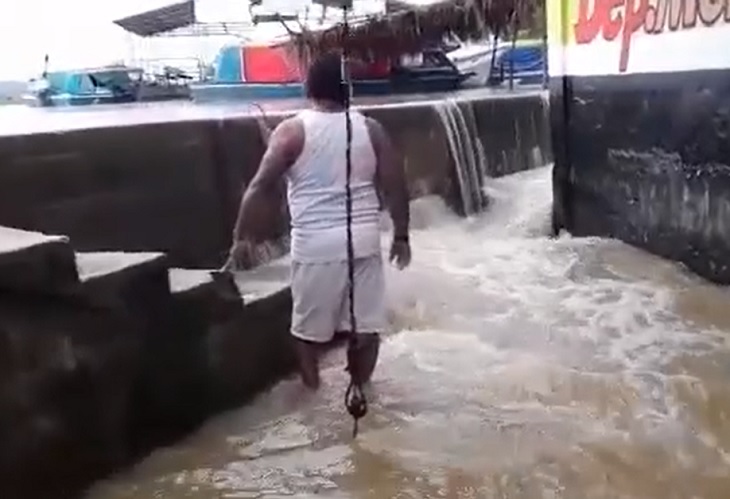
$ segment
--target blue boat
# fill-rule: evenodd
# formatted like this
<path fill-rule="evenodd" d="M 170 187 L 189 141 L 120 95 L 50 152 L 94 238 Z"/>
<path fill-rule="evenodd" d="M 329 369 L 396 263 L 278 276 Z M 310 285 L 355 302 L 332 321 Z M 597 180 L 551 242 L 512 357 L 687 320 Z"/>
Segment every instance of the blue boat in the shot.
<path fill-rule="evenodd" d="M 300 98 L 304 96 L 303 78 L 299 63 L 285 45 L 228 45 L 220 50 L 213 65 L 213 74 L 209 81 L 191 85 L 191 92 L 194 101 L 198 102 L 266 100 L 275 99 Z M 458 89 L 472 73 L 461 73 L 440 49 L 423 50 L 416 64 L 403 64 L 393 65 L 388 62 L 364 63 L 353 65 L 353 92 L 355 96 L 368 96 L 411 93 L 443 92 Z"/>
<path fill-rule="evenodd" d="M 489 80 L 489 84 L 498 85 L 513 79 L 515 84 L 523 85 L 542 84 L 547 72 L 546 46 L 541 40 L 521 40 L 513 47 L 502 47 L 503 49 L 495 58 Z"/>
<path fill-rule="evenodd" d="M 71 106 L 81 106 L 97 104 L 112 104 L 159 100 L 182 99 L 189 98 L 189 90 L 186 76 L 172 73 L 153 82 L 145 81 L 145 72 L 140 68 L 121 66 L 110 66 L 108 67 L 46 72 L 38 79 L 31 81 L 24 99 L 30 105 L 44 107 Z"/>

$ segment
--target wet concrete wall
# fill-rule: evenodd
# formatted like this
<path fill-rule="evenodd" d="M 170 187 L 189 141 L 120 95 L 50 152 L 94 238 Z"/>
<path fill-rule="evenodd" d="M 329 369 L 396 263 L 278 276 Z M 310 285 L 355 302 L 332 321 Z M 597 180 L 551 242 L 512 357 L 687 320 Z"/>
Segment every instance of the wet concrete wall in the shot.
<path fill-rule="evenodd" d="M 85 250 L 165 251 L 175 266 L 212 267 L 220 264 L 227 249 L 240 195 L 246 182 L 251 178 L 265 149 L 255 120 L 243 113 L 228 113 L 224 119 L 205 118 L 15 136 L 0 136 L 0 224 L 30 230 L 70 235 L 77 249 Z M 499 175 L 535 166 L 550 157 L 545 100 L 539 92 L 511 96 L 481 96 L 465 99 L 487 154 L 489 174 Z M 412 196 L 439 193 L 458 207 L 459 190 L 455 179 L 454 162 L 443 127 L 431 102 L 417 102 L 403 105 L 365 107 L 365 112 L 382 121 L 405 159 Z M 284 231 L 286 222 L 284 216 L 272 223 L 272 237 Z"/>
<path fill-rule="evenodd" d="M 141 457 L 157 446 L 169 444 L 193 429 L 210 415 L 240 404 L 294 367 L 293 351 L 289 331 L 290 294 L 287 285 L 288 263 L 281 260 L 239 275 L 239 283 L 213 280 L 206 271 L 171 269 L 167 257 L 158 253 L 73 253 L 68 241 L 14 232 L 0 227 L 0 443 L 0 497 L 12 499 L 61 499 L 78 497 L 87 484 Z M 19 265 L 32 271 L 20 282 L 12 271 Z M 58 267 L 75 270 L 59 272 Z"/>
<path fill-rule="evenodd" d="M 555 12 L 551 42 L 551 119 L 555 157 L 554 182 L 554 229 L 564 228 L 577 235 L 612 236 L 683 263 L 707 279 L 722 283 L 730 283 L 730 86 L 730 66 L 725 47 L 730 39 L 730 11 L 725 3 L 699 2 L 692 9 L 689 2 L 668 7 L 668 2 L 652 1 L 648 7 L 638 9 L 632 22 L 634 30 L 643 35 L 632 39 L 619 51 L 620 39 L 606 44 L 609 15 L 597 7 L 589 17 L 587 11 Z M 667 18 L 653 14 L 676 8 Z"/>

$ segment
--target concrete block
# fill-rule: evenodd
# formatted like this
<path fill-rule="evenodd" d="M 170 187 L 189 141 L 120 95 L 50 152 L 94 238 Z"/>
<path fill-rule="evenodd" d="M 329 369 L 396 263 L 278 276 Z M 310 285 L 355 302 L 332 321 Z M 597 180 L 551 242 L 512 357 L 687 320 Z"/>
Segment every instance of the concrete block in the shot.
<path fill-rule="evenodd" d="M 81 252 L 76 254 L 76 263 L 78 268 L 80 284 L 72 294 L 89 305 L 121 309 L 139 308 L 150 309 L 150 307 L 163 306 L 169 303 L 170 293 L 167 273 L 168 269 L 166 256 L 162 253 L 152 252 Z"/>
<path fill-rule="evenodd" d="M 67 234 L 73 241 L 75 249 L 82 251 L 163 251 L 169 253 L 170 261 L 177 266 L 194 266 L 205 262 L 214 267 L 213 258 L 228 242 L 231 229 L 220 216 L 220 203 L 213 175 L 210 127 L 203 121 L 171 121 L 163 124 L 138 124 L 14 137 L 0 137 L 0 223 L 26 229 Z"/>
<path fill-rule="evenodd" d="M 139 331 L 126 315 L 110 310 L 92 310 L 78 304 L 48 296 L 3 294 L 0 304 L 0 436 L 0 497 L 34 499 L 78 497 L 79 488 L 127 460 L 130 438 L 127 421 L 134 409 L 130 404 L 133 387 L 137 380 L 138 362 L 142 351 Z"/>
<path fill-rule="evenodd" d="M 224 273 L 218 274 L 205 269 L 176 269 L 169 270 L 169 278 L 171 291 L 176 309 L 175 315 L 179 322 L 180 316 L 185 316 L 187 321 L 204 324 L 218 323 L 227 320 L 231 317 L 242 312 L 244 305 L 244 298 L 239 294 L 239 290 L 231 274 Z"/>
<path fill-rule="evenodd" d="M 41 293 L 52 293 L 75 285 L 78 281 L 78 276 L 73 251 L 66 236 L 51 236 L 36 232 L 25 231 L 7 227 L 0 226 L 0 289 L 16 291 L 29 291 Z"/>
<path fill-rule="evenodd" d="M 211 376 L 211 393 L 215 406 L 221 408 L 230 407 L 240 403 L 294 369 L 295 359 L 292 339 L 290 334 L 291 308 L 291 297 L 289 285 L 289 258 L 282 258 L 248 271 L 236 272 L 236 283 L 245 302 L 242 314 L 231 321 L 214 325 L 208 334 L 206 348 Z"/>

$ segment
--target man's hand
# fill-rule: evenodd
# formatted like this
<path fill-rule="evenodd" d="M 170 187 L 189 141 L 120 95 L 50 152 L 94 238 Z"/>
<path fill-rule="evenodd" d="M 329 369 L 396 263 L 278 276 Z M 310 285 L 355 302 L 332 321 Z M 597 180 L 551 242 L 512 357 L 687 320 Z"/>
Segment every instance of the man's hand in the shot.
<path fill-rule="evenodd" d="M 244 270 L 271 260 L 281 254 L 277 249 L 276 245 L 268 241 L 264 241 L 258 244 L 250 239 L 242 239 L 244 240 L 234 241 L 225 264 L 221 270 L 228 271 Z"/>
<path fill-rule="evenodd" d="M 273 130 L 262 110 L 262 115 L 256 116 L 256 120 L 260 131 L 262 140 L 264 145 L 268 146 Z"/>
<path fill-rule="evenodd" d="M 234 271 L 248 268 L 254 260 L 255 254 L 254 244 L 248 240 L 242 240 L 238 241 L 234 241 L 231 247 L 226 261 L 222 269 L 224 271 Z"/>
<path fill-rule="evenodd" d="M 411 249 L 408 240 L 394 239 L 391 247 L 389 259 L 391 263 L 395 263 L 396 267 L 400 270 L 406 269 L 411 261 Z"/>

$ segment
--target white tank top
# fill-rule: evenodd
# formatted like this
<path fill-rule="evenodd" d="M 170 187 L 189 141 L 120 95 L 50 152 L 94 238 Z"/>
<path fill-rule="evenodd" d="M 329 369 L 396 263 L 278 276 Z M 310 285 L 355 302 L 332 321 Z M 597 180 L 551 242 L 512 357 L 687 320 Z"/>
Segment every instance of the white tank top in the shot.
<path fill-rule="evenodd" d="M 312 110 L 306 110 L 297 115 L 303 125 L 305 138 L 302 152 L 287 173 L 287 191 L 291 222 L 291 249 L 292 259 L 303 263 L 323 263 L 347 260 L 346 203 L 346 129 L 345 112 L 331 113 Z M 352 134 L 351 152 L 352 170 L 351 183 L 352 201 L 352 226 L 354 253 L 356 258 L 374 255 L 381 251 L 379 224 L 379 202 L 375 185 L 376 169 L 376 157 L 364 115 L 351 110 Z"/>

